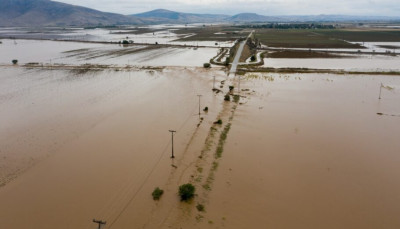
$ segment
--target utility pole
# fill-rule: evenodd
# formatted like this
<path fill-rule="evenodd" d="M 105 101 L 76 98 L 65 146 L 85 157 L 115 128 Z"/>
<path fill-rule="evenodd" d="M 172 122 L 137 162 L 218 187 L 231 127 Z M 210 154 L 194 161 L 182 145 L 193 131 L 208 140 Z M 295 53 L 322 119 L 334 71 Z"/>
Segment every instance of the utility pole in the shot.
<path fill-rule="evenodd" d="M 171 158 L 175 158 L 174 153 L 174 146 L 173 139 L 174 133 L 177 131 L 173 130 L 169 130 L 170 133 L 171 131 L 172 137 L 172 154 Z"/>
<path fill-rule="evenodd" d="M 202 95 L 197 95 L 199 98 L 199 118 L 200 116 L 200 112 L 201 108 L 200 103 L 200 99 Z"/>
<path fill-rule="evenodd" d="M 381 93 L 383 85 L 382 82 L 380 86 L 379 99 L 381 99 Z"/>
<path fill-rule="evenodd" d="M 101 229 L 101 226 L 106 224 L 106 221 L 102 222 L 104 221 L 98 220 L 93 219 L 93 222 L 97 224 L 98 224 L 98 229 Z"/>
<path fill-rule="evenodd" d="M 215 89 L 215 78 L 217 77 L 213 76 L 213 89 Z"/>
<path fill-rule="evenodd" d="M 238 75 L 238 93 L 240 93 L 240 75 Z"/>

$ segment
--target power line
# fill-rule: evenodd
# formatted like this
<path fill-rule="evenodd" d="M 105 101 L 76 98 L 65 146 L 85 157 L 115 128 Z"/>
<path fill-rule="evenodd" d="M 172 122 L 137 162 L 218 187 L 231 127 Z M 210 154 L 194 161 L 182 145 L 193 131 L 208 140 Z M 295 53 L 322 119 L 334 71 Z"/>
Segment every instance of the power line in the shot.
<path fill-rule="evenodd" d="M 108 228 L 111 229 L 116 222 L 122 215 L 135 198 L 137 195 L 142 189 L 157 167 L 163 157 L 166 152 L 169 145 L 169 141 L 168 143 L 164 148 L 157 161 L 154 165 L 151 170 L 137 190 L 128 201 L 127 203 L 118 214 L 115 219 L 111 222 Z M 179 131 L 185 126 L 192 116 L 192 112 L 190 112 L 190 114 L 188 118 L 184 121 L 178 130 Z"/>

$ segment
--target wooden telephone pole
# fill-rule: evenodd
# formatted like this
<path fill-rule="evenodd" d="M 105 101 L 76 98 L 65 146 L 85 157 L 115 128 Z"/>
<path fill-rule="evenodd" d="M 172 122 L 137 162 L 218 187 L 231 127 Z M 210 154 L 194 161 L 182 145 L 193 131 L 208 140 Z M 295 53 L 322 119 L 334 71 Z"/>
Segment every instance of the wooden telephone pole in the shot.
<path fill-rule="evenodd" d="M 98 229 L 101 229 L 101 226 L 106 224 L 106 221 L 102 222 L 104 221 L 93 219 L 93 222 L 97 224 L 98 224 Z"/>
<path fill-rule="evenodd" d="M 202 95 L 197 95 L 199 98 L 199 114 L 198 112 L 199 116 L 200 118 L 201 110 L 200 99 Z"/>
<path fill-rule="evenodd" d="M 215 76 L 213 76 L 213 89 L 215 89 Z"/>
<path fill-rule="evenodd" d="M 175 158 L 174 153 L 174 146 L 173 139 L 174 133 L 177 131 L 173 130 L 169 130 L 170 133 L 171 131 L 172 137 L 172 153 L 171 158 Z"/>

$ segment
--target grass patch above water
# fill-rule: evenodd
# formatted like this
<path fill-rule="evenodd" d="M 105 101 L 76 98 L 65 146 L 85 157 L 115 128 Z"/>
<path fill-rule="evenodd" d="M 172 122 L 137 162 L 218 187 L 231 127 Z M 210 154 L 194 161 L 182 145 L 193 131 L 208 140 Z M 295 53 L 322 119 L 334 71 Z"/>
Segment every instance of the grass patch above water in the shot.
<path fill-rule="evenodd" d="M 153 200 L 159 200 L 163 194 L 164 192 L 163 190 L 158 187 L 156 187 L 152 193 Z"/>
<path fill-rule="evenodd" d="M 224 128 L 224 129 L 221 133 L 220 137 L 216 151 L 215 157 L 218 158 L 220 158 L 222 155 L 224 147 L 225 142 L 227 138 L 227 135 L 231 127 L 231 123 L 228 123 Z"/>
<path fill-rule="evenodd" d="M 195 193 L 195 188 L 192 184 L 188 183 L 186 184 L 184 184 L 179 187 L 179 195 L 181 199 L 181 201 L 187 201 L 193 198 Z"/>

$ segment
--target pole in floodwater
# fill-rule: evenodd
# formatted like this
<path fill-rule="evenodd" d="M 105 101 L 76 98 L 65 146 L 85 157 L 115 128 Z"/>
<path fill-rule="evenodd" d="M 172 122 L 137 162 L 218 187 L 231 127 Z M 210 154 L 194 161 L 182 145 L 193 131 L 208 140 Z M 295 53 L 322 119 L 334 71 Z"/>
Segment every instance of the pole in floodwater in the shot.
<path fill-rule="evenodd" d="M 176 131 L 174 130 L 169 130 L 170 133 L 171 131 L 172 139 L 172 153 L 171 158 L 175 158 L 174 153 L 174 146 L 173 137 L 175 132 L 176 134 Z"/>
<path fill-rule="evenodd" d="M 381 94 L 383 85 L 382 82 L 380 86 L 379 99 L 381 99 Z"/>
<path fill-rule="evenodd" d="M 198 113 L 200 117 L 201 112 L 200 114 L 201 111 L 200 100 L 200 99 L 202 95 L 197 95 L 199 98 L 199 113 Z"/>
<path fill-rule="evenodd" d="M 242 76 L 238 75 L 238 93 L 240 93 L 240 80 L 241 78 L 240 77 Z"/>
<path fill-rule="evenodd" d="M 213 89 L 215 89 L 215 78 L 217 77 L 213 76 Z"/>
<path fill-rule="evenodd" d="M 93 219 L 93 222 L 97 224 L 98 224 L 98 229 L 101 229 L 101 226 L 106 224 L 106 221 L 102 222 L 104 221 L 98 220 Z"/>

